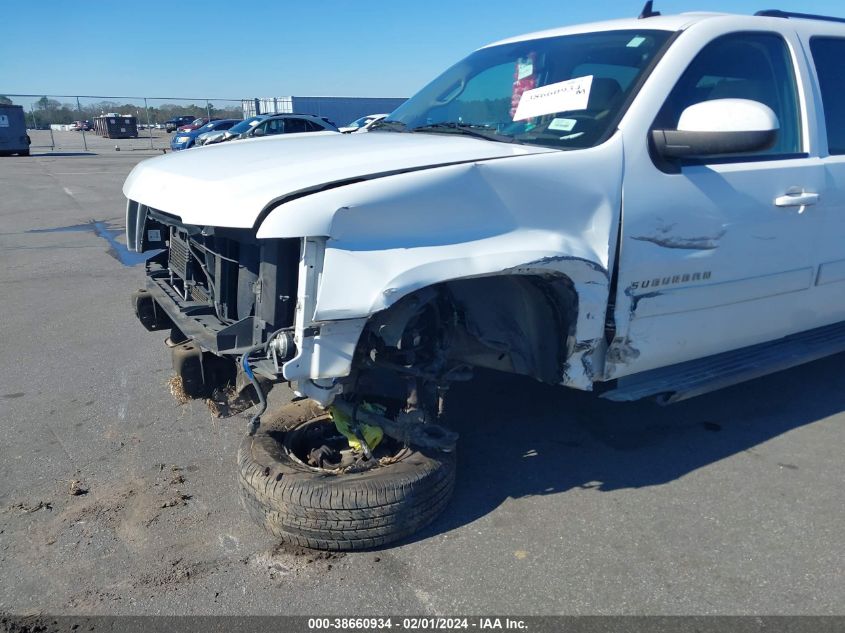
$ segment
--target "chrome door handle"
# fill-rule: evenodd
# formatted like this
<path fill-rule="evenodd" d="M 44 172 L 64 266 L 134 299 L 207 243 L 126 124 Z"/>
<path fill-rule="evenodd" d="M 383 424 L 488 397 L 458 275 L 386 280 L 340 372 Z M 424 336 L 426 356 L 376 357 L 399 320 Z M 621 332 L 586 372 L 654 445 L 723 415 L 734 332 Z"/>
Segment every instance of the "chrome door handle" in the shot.
<path fill-rule="evenodd" d="M 819 194 L 814 192 L 809 192 L 797 187 L 790 187 L 785 194 L 776 198 L 774 202 L 777 207 L 802 207 L 816 204 L 819 198 Z"/>

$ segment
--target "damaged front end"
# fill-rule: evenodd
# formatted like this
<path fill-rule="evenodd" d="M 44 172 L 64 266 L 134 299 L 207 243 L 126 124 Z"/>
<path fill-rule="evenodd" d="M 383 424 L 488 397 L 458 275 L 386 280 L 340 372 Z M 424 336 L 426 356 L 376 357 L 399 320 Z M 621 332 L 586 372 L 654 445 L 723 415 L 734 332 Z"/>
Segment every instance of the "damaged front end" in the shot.
<path fill-rule="evenodd" d="M 266 407 L 266 395 L 275 383 L 293 381 L 297 392 L 328 408 L 341 392 L 348 394 L 336 402 L 336 412 L 349 418 L 353 436 L 366 424 L 375 425 L 396 441 L 445 450 L 453 450 L 457 435 L 434 423 L 442 409 L 442 393 L 461 371 L 435 375 L 439 371 L 436 332 L 409 328 L 397 336 L 415 339 L 417 350 L 406 342 L 394 364 L 386 368 L 394 377 L 384 382 L 370 370 L 367 362 L 352 363 L 366 318 L 316 323 L 313 319 L 325 239 L 313 238 L 257 239 L 253 230 L 195 226 L 182 223 L 178 218 L 130 201 L 127 214 L 127 242 L 135 252 L 155 252 L 146 263 L 147 286 L 133 294 L 132 301 L 137 317 L 148 330 L 171 330 L 166 343 L 171 350 L 174 375 L 169 385 L 178 402 L 204 398 L 214 415 L 225 418 L 258 404 L 257 412 L 252 416 L 250 430 L 254 432 Z M 424 365 L 410 357 L 426 347 L 434 364 Z M 411 310 L 407 316 L 410 321 L 432 324 L 428 314 L 416 316 Z M 401 377 L 394 369 L 408 366 L 407 376 Z M 369 446 L 361 436 L 364 454 Z M 402 387 L 394 389 L 397 379 Z"/>
<path fill-rule="evenodd" d="M 270 199 L 246 229 L 244 217 L 233 212 L 224 218 L 228 227 L 191 223 L 183 218 L 212 222 L 224 214 L 220 203 L 203 214 L 195 205 L 179 216 L 177 200 L 164 212 L 152 207 L 153 193 L 137 184 L 143 172 L 127 188 L 127 242 L 136 252 L 158 251 L 147 264 L 147 287 L 136 298 L 136 312 L 149 329 L 172 328 L 170 342 L 186 360 L 174 364 L 187 386 L 195 386 L 223 412 L 258 402 L 260 415 L 265 391 L 276 382 L 289 381 L 297 394 L 350 418 L 350 430 L 372 424 L 397 441 L 449 450 L 455 438 L 443 428 L 446 396 L 452 384 L 470 379 L 475 368 L 486 368 L 589 391 L 603 374 L 607 306 L 621 198 L 619 172 L 605 167 L 621 164 L 621 140 L 616 136 L 602 146 L 576 153 L 526 150 L 524 155 L 460 163 L 337 183 Z M 180 185 L 179 179 L 162 177 L 162 182 Z"/>
<path fill-rule="evenodd" d="M 281 364 L 293 357 L 295 320 L 302 239 L 257 240 L 253 230 L 187 225 L 175 217 L 130 201 L 127 210 L 127 240 L 130 248 L 138 252 L 155 252 L 146 263 L 147 284 L 145 288 L 133 294 L 132 301 L 137 317 L 150 330 L 171 329 L 167 344 L 171 347 L 176 381 L 170 386 L 182 398 L 208 398 L 218 413 L 225 414 L 250 406 L 258 394 L 244 392 L 258 380 L 270 383 L 278 380 Z M 263 358 L 250 361 L 256 380 L 250 380 L 238 359 L 257 350 L 265 351 Z"/>

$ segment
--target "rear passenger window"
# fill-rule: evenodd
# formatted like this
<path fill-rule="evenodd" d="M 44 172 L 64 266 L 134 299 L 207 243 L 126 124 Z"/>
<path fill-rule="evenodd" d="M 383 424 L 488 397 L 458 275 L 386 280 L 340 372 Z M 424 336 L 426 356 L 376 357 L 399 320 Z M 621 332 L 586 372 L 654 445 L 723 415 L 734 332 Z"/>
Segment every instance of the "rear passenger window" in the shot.
<path fill-rule="evenodd" d="M 306 132 L 305 121 L 301 119 L 297 118 L 290 118 L 286 120 L 285 133 L 293 133 Z"/>
<path fill-rule="evenodd" d="M 843 73 L 843 61 L 845 61 L 845 39 L 813 37 L 810 42 L 811 51 L 818 77 L 827 131 L 827 136 L 830 154 L 837 155 L 845 154 L 845 73 Z"/>
<path fill-rule="evenodd" d="M 729 34 L 716 39 L 703 48 L 683 74 L 668 98 L 656 120 L 655 128 L 676 129 L 683 110 L 690 106 L 704 101 L 729 98 L 749 99 L 763 103 L 772 109 L 778 118 L 780 128 L 775 145 L 768 150 L 751 154 L 789 155 L 801 152 L 800 122 L 796 83 L 792 61 L 786 43 L 780 35 L 766 33 L 747 32 Z"/>

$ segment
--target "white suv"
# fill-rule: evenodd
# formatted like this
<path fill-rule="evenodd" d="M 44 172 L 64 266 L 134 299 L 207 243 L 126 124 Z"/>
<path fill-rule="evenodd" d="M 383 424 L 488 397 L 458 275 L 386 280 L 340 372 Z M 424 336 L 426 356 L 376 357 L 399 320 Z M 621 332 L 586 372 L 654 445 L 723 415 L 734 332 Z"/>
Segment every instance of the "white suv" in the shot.
<path fill-rule="evenodd" d="M 771 11 L 752 16 L 710 14 L 656 15 L 648 10 L 639 18 L 556 29 L 510 39 L 479 49 L 446 71 L 365 135 L 284 136 L 152 159 L 139 164 L 126 181 L 128 243 L 137 251 L 164 249 L 149 260 L 147 288 L 134 296 L 138 315 L 150 329 L 172 327 L 177 371 L 196 394 L 232 380 L 252 384 L 258 400 L 272 381 L 294 381 L 298 392 L 327 407 L 351 448 L 332 445 L 325 434 L 309 441 L 289 435 L 323 410 L 298 411 L 274 434 L 261 431 L 241 447 L 242 484 L 254 515 L 287 540 L 320 547 L 366 547 L 400 537 L 430 520 L 443 504 L 453 468 L 454 434 L 439 424 L 448 384 L 469 378 L 474 367 L 493 368 L 622 400 L 651 396 L 677 400 L 845 349 L 845 92 L 845 25 L 842 20 Z M 334 509 L 301 500 L 314 516 L 290 510 L 290 489 L 268 498 L 264 478 L 298 482 L 327 471 L 344 473 L 332 483 L 356 492 Z M 354 478 L 360 467 L 385 485 L 397 500 L 382 524 L 355 524 L 354 508 L 370 508 Z M 395 462 L 374 459 L 378 433 L 382 442 L 428 450 L 427 476 L 396 483 Z M 413 485 L 429 485 L 443 494 L 412 494 Z M 336 530 L 336 510 L 352 524 L 348 531 Z M 308 528 L 289 517 L 309 515 Z"/>

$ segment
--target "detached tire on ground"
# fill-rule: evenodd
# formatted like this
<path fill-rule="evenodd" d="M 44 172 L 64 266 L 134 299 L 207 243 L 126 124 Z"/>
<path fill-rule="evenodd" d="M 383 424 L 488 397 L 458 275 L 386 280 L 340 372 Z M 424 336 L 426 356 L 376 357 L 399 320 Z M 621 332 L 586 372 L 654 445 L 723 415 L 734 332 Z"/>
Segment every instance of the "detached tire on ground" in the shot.
<path fill-rule="evenodd" d="M 360 472 L 335 473 L 308 465 L 298 457 L 293 445 L 301 435 L 317 425 L 330 423 L 331 417 L 312 402 L 300 401 L 287 406 L 261 426 L 254 437 L 245 436 L 238 451 L 239 485 L 242 503 L 255 521 L 277 537 L 290 544 L 325 550 L 358 550 L 378 547 L 411 535 L 435 519 L 447 505 L 454 486 L 455 474 L 455 454 L 428 449 L 402 448 L 388 463 Z"/>

